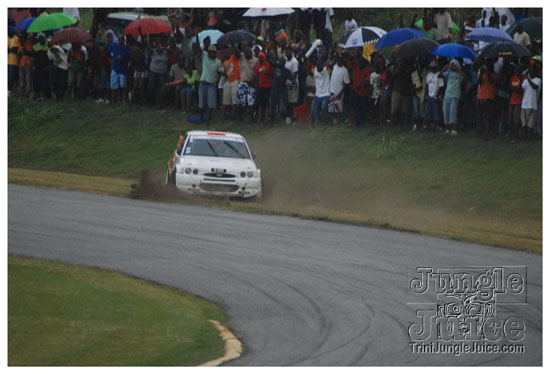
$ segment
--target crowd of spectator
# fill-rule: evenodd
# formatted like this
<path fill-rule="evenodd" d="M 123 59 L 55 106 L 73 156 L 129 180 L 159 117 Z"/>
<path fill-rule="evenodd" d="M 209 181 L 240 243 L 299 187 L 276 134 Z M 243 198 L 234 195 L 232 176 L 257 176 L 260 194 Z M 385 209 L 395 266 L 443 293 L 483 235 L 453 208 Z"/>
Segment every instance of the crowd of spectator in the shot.
<path fill-rule="evenodd" d="M 363 48 L 344 49 L 332 38 L 334 10 L 330 8 L 296 8 L 292 16 L 285 20 L 243 19 L 236 11 L 216 9 L 164 9 L 173 29 L 172 33 L 133 36 L 104 29 L 105 41 L 96 38 L 91 42 L 53 45 L 47 33 L 29 34 L 8 28 L 8 93 L 38 101 L 53 98 L 58 101 L 79 101 L 91 98 L 98 104 L 125 105 L 148 105 L 162 112 L 173 108 L 190 116 L 198 114 L 198 121 L 208 123 L 214 115 L 270 125 L 281 123 L 291 124 L 306 119 L 313 126 L 329 123 L 347 123 L 359 126 L 380 125 L 422 131 L 441 131 L 454 135 L 469 127 L 486 137 L 497 134 L 511 138 L 531 139 L 535 133 L 542 134 L 542 43 L 531 39 L 520 27 L 513 37 L 515 41 L 529 49 L 534 57 L 466 60 L 437 58 L 429 55 L 407 59 L 395 58 L 395 52 L 386 54 L 376 51 L 367 55 Z M 463 38 L 477 27 L 509 28 L 508 16 L 486 8 L 478 21 L 473 15 L 466 20 L 458 34 L 453 31 L 450 13 L 444 9 L 431 9 L 424 12 L 420 29 L 430 38 L 442 43 L 450 42 L 452 38 L 477 50 L 483 47 Z M 215 40 L 198 41 L 199 31 L 214 28 L 225 33 L 239 28 L 255 33 L 256 39 L 250 43 L 236 43 L 229 37 L 225 48 L 218 48 Z M 345 32 L 351 32 L 361 26 L 362 21 L 354 19 L 352 11 L 343 11 Z M 14 25 L 32 11 L 18 8 L 12 11 L 10 23 Z M 94 17 L 91 35 L 99 35 L 105 15 Z M 513 9 L 516 22 L 525 17 L 525 11 Z"/>

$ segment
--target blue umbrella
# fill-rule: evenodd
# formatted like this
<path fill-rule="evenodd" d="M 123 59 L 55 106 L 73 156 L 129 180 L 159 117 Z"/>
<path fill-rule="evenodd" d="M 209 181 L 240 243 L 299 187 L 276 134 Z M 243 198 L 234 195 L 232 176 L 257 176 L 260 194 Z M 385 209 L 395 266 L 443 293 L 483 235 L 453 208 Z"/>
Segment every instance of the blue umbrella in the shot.
<path fill-rule="evenodd" d="M 509 41 L 513 41 L 513 39 L 505 32 L 499 29 L 494 28 L 490 27 L 481 27 L 483 28 L 478 28 L 469 33 L 465 38 L 476 41 L 490 42 Z"/>
<path fill-rule="evenodd" d="M 476 58 L 476 54 L 469 48 L 463 45 L 454 43 L 448 43 L 436 47 L 429 53 L 432 55 L 453 58 L 466 58 L 472 60 Z"/>
<path fill-rule="evenodd" d="M 37 17 L 29 17 L 22 20 L 16 25 L 15 30 L 19 31 L 26 30 L 27 30 L 30 25 L 36 18 Z"/>
<path fill-rule="evenodd" d="M 391 31 L 387 33 L 380 38 L 375 46 L 375 49 L 379 49 L 400 44 L 408 40 L 418 38 L 426 37 L 426 34 L 416 29 L 408 28 L 400 28 Z"/>
<path fill-rule="evenodd" d="M 219 38 L 224 35 L 221 31 L 217 30 L 206 30 L 202 31 L 198 34 L 200 46 L 203 47 L 205 38 L 210 37 L 210 38 L 211 45 L 216 45 Z"/>

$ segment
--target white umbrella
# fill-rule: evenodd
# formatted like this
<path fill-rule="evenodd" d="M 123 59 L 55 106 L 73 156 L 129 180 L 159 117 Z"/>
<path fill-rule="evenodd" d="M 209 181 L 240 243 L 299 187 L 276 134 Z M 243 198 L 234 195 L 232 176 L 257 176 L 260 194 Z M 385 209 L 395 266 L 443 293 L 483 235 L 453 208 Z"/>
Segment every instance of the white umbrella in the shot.
<path fill-rule="evenodd" d="M 243 17 L 259 18 L 260 17 L 271 17 L 282 16 L 294 13 L 294 10 L 291 8 L 249 8 L 243 15 Z"/>

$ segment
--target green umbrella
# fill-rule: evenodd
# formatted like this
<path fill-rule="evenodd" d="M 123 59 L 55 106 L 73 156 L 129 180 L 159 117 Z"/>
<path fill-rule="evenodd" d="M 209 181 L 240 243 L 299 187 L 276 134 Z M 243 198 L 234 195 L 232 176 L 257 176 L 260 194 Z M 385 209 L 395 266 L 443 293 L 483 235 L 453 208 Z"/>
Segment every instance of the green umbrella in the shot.
<path fill-rule="evenodd" d="M 460 30 L 460 29 L 453 20 L 452 23 L 452 32 L 459 32 Z M 419 19 L 415 24 L 417 27 L 422 28 L 423 28 L 423 19 Z"/>
<path fill-rule="evenodd" d="M 67 26 L 71 25 L 77 22 L 77 19 L 69 15 L 62 13 L 51 13 L 53 14 L 39 16 L 31 23 L 27 30 L 28 33 L 32 33 L 58 29 Z"/>

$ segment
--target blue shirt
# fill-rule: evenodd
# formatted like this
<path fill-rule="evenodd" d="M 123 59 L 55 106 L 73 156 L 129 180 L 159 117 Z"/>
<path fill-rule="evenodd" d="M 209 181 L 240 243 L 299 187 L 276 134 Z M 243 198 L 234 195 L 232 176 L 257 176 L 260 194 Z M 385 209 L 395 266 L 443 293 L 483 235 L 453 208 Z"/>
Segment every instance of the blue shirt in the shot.
<path fill-rule="evenodd" d="M 112 53 L 113 58 L 112 67 L 113 71 L 119 74 L 127 74 L 128 70 L 128 64 L 130 56 L 130 50 L 127 45 L 121 46 L 117 43 L 112 43 L 106 48 L 107 52 Z M 118 56 L 122 56 L 124 60 L 120 61 L 118 60 Z"/>
<path fill-rule="evenodd" d="M 447 81 L 447 85 L 445 93 L 445 97 L 452 98 L 460 98 L 461 94 L 462 73 L 455 71 L 448 70 L 443 73 L 443 75 Z"/>

